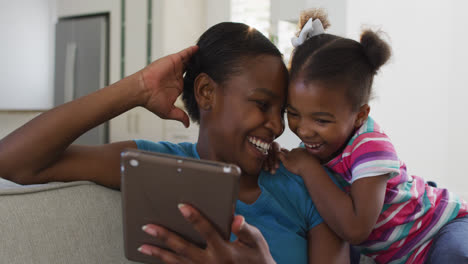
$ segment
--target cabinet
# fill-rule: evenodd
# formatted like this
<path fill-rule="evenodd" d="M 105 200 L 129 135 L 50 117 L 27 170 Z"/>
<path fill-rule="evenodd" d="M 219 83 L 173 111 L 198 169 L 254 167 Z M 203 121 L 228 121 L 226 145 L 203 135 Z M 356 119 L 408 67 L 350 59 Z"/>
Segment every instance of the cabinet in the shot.
<path fill-rule="evenodd" d="M 196 142 L 198 138 L 198 125 L 193 122 L 187 130 L 181 122 L 170 120 L 164 120 L 142 107 L 137 107 L 115 118 L 111 121 L 110 134 L 111 142 L 122 141 L 136 139 L 144 139 L 152 141 L 168 141 L 176 143 L 181 142 Z"/>
<path fill-rule="evenodd" d="M 154 60 L 194 44 L 205 28 L 204 19 L 204 0 L 187 1 L 181 0 L 164 1 L 153 1 L 152 6 L 148 6 L 146 1 L 126 1 L 125 10 L 125 60 L 124 69 L 125 75 L 131 74 L 143 68 L 147 63 L 146 59 L 148 55 Z M 196 142 L 198 137 L 198 125 L 192 124 L 187 130 L 179 121 L 164 120 L 140 106 L 117 117 L 110 121 L 110 141 L 113 142 L 134 139 L 144 139 L 154 141 L 189 142 Z M 147 33 L 148 26 L 147 21 L 148 8 L 152 8 L 151 34 Z M 182 102 L 178 99 L 176 106 L 183 108 Z M 152 38 L 148 42 L 148 36 Z M 147 48 L 149 44 L 151 49 Z M 147 53 L 149 49 L 151 54 Z"/>

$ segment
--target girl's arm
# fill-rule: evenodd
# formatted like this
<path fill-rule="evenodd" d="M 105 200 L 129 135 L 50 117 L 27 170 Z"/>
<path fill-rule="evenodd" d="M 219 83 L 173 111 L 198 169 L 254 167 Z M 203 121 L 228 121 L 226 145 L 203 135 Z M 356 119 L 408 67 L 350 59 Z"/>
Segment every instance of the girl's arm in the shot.
<path fill-rule="evenodd" d="M 352 184 L 350 195 L 342 191 L 333 181 L 319 162 L 311 155 L 306 150 L 302 149 L 295 149 L 288 153 L 283 153 L 280 157 L 286 168 L 302 177 L 313 201 L 323 219 L 338 236 L 352 244 L 359 244 L 366 240 L 375 225 L 383 206 L 388 175 L 377 176 L 358 179 Z"/>
<path fill-rule="evenodd" d="M 0 141 L 0 177 L 22 184 L 40 183 L 54 181 L 89 180 L 111 187 L 118 188 L 120 184 L 120 152 L 125 148 L 136 148 L 134 141 L 121 142 L 99 146 L 85 146 L 69 145 L 78 137 L 92 128 L 137 106 L 143 106 L 163 118 L 181 120 L 187 127 L 189 123 L 188 116 L 180 109 L 176 108 L 173 104 L 183 88 L 183 65 L 198 48 L 190 47 L 178 53 L 167 56 L 152 63 L 142 70 L 113 84 L 98 91 L 50 110 L 30 121 Z"/>
<path fill-rule="evenodd" d="M 349 244 L 345 242 L 336 235 L 325 223 L 321 223 L 308 231 L 308 248 L 309 264 L 318 263 L 331 263 L 344 264 L 350 262 L 349 249 Z"/>

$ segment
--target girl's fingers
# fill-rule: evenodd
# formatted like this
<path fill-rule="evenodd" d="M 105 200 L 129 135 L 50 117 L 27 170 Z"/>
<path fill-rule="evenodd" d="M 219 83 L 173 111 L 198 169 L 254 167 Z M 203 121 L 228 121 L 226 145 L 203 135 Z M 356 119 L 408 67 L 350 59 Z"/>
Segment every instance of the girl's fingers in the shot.
<path fill-rule="evenodd" d="M 279 152 L 278 155 L 279 160 L 284 164 L 285 164 L 287 160 L 286 161 L 286 157 L 287 153 L 281 152 Z"/>
<path fill-rule="evenodd" d="M 280 147 L 279 143 L 278 143 L 274 141 L 273 143 L 272 141 L 271 147 L 274 151 L 275 153 L 280 151 L 281 147 Z"/>
<path fill-rule="evenodd" d="M 178 254 L 175 256 L 186 257 L 192 259 L 197 259 L 201 254 L 202 249 L 191 243 L 187 241 L 179 236 L 164 228 L 156 225 L 148 224 L 143 227 L 143 230 L 150 235 L 155 237 L 166 245 L 166 247 Z M 172 258 L 169 251 L 156 247 L 151 247 L 151 252 L 155 252 L 160 255 L 164 255 L 166 257 Z M 145 246 L 143 246 L 138 250 L 144 253 L 148 251 L 141 251 L 149 248 Z"/>

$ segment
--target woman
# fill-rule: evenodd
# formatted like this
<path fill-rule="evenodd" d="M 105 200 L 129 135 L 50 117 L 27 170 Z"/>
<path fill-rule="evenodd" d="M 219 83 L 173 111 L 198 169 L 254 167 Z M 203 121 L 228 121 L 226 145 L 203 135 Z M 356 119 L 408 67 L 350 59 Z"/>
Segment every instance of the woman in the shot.
<path fill-rule="evenodd" d="M 176 254 L 147 244 L 139 248 L 142 253 L 152 255 L 170 263 L 274 263 L 348 263 L 347 247 L 322 221 L 310 199 L 301 179 L 281 167 L 274 176 L 260 170 L 266 158 L 270 144 L 282 133 L 284 126 L 282 118 L 288 81 L 286 68 L 276 47 L 258 31 L 241 23 L 222 23 L 212 27 L 201 36 L 197 44 L 199 48 L 193 47 L 155 61 L 144 69 L 118 82 L 89 95 L 58 107 L 42 114 L 0 141 L 0 176 L 23 184 L 57 181 L 90 180 L 109 187 L 120 188 L 120 173 L 119 169 L 120 153 L 124 148 L 136 148 L 237 164 L 242 170 L 240 181 L 239 198 L 232 230 L 238 237 L 232 242 L 222 240 L 206 219 L 190 206 L 181 206 L 181 212 L 207 240 L 208 248 L 200 249 L 160 226 L 146 225 L 144 231 L 164 241 Z M 79 136 L 90 129 L 136 106 L 143 106 L 162 118 L 179 120 L 187 127 L 190 122 L 186 113 L 173 105 L 181 92 L 191 118 L 200 124 L 198 143 L 173 144 L 169 142 L 127 141 L 98 146 L 85 146 L 69 145 Z M 245 223 L 242 215 L 260 231 Z M 184 79 L 184 64 L 188 64 Z"/>

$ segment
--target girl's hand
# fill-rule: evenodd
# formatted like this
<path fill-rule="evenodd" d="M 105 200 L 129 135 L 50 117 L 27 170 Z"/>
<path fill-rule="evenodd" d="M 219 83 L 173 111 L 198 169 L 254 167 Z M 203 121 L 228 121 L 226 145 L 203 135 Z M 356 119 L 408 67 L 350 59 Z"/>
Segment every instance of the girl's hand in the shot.
<path fill-rule="evenodd" d="M 166 244 L 173 252 L 157 247 L 149 245 L 143 245 L 138 249 L 142 253 L 156 257 L 168 264 L 177 263 L 209 264 L 238 263 L 266 263 L 271 264 L 275 263 L 269 251 L 267 243 L 258 229 L 246 223 L 241 215 L 236 215 L 231 226 L 232 232 L 239 238 L 233 242 L 226 241 L 222 238 L 209 221 L 205 218 L 196 210 L 188 205 L 183 205 L 180 209 L 186 220 L 193 224 L 194 228 L 200 233 L 207 243 L 207 247 L 202 249 L 187 241 L 175 234 L 162 227 L 155 225 L 148 225 L 143 229 L 149 234 L 155 236 Z"/>
<path fill-rule="evenodd" d="M 180 121 L 187 127 L 189 126 L 189 117 L 183 110 L 175 106 L 174 103 L 183 90 L 183 76 L 185 65 L 198 48 L 197 46 L 192 46 L 174 54 L 169 55 L 155 61 L 139 72 L 140 76 L 139 81 L 139 85 L 145 96 L 145 100 L 143 106 L 163 119 L 172 119 Z"/>
<path fill-rule="evenodd" d="M 270 172 L 271 174 L 275 174 L 276 171 L 279 167 L 280 162 L 279 155 L 280 151 L 281 153 L 281 148 L 279 144 L 276 142 L 272 142 L 270 149 L 269 149 L 267 158 L 264 162 L 263 165 L 263 169 L 266 171 Z"/>
<path fill-rule="evenodd" d="M 297 175 L 303 176 L 303 172 L 313 170 L 317 168 L 321 168 L 320 162 L 304 148 L 296 148 L 290 151 L 283 148 L 279 154 L 279 158 L 285 167 L 291 172 Z"/>

